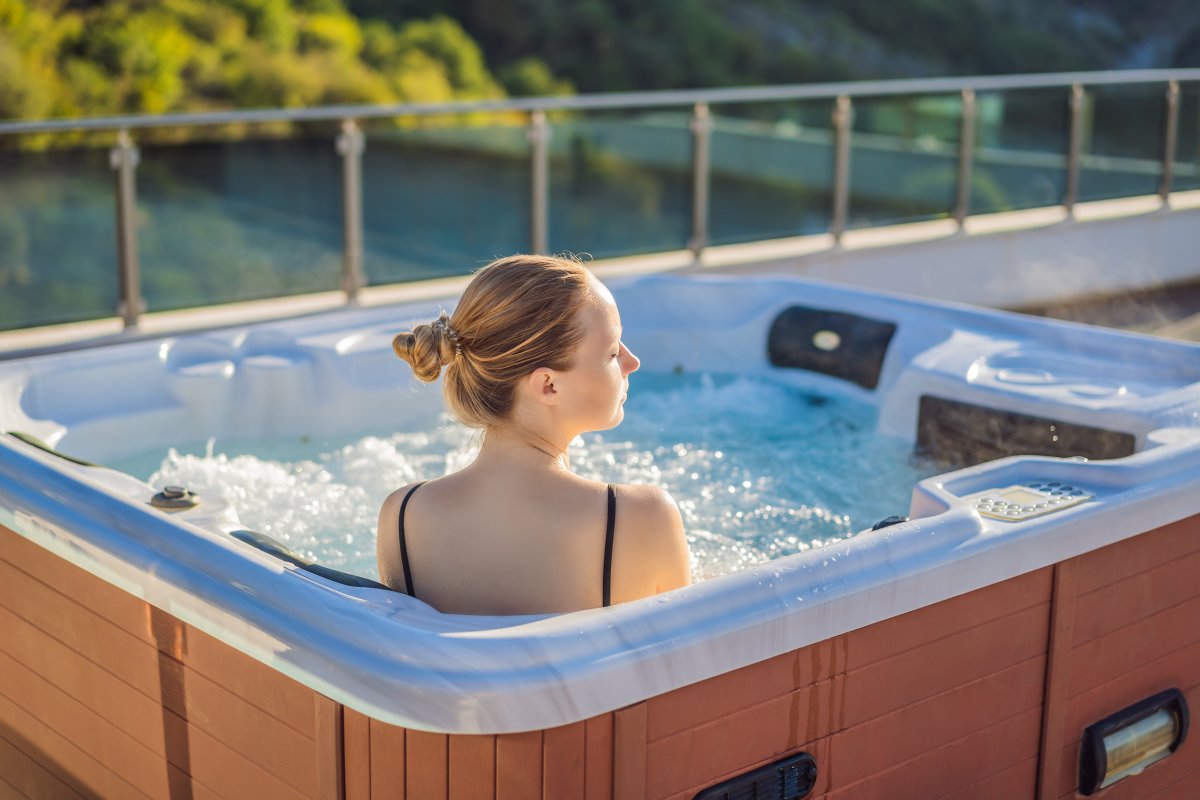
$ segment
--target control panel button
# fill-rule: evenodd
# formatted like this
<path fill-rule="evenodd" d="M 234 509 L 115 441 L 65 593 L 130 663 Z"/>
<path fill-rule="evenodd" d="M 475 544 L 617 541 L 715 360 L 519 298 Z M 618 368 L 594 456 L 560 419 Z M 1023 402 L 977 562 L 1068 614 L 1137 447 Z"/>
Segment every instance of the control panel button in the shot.
<path fill-rule="evenodd" d="M 1064 510 L 1092 499 L 1094 495 L 1067 482 L 1038 479 L 1004 488 L 993 488 L 964 497 L 964 501 L 969 502 L 980 515 L 990 519 L 1006 522 L 1016 522 Z"/>

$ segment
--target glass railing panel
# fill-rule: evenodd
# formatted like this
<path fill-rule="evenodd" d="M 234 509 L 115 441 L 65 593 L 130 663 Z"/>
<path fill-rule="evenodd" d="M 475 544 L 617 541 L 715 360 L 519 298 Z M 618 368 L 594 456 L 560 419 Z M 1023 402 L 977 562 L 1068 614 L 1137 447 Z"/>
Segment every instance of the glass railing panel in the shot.
<path fill-rule="evenodd" d="M 830 227 L 834 155 L 831 117 L 833 105 L 831 100 L 740 104 L 713 106 L 710 152 L 710 242 L 717 244 L 744 242 L 824 232 Z"/>
<path fill-rule="evenodd" d="M 550 117 L 549 224 L 549 251 L 585 254 L 598 258 L 685 248 L 690 235 L 691 211 L 691 112 L 687 109 L 668 109 L 643 112 L 592 112 Z"/>
<path fill-rule="evenodd" d="M 469 273 L 498 256 L 529 250 L 530 153 L 525 114 L 484 115 L 377 121 L 366 124 L 366 147 L 363 157 L 364 269 L 370 285 Z"/>
<path fill-rule="evenodd" d="M 24 150 L 33 143 L 12 137 L 0 141 L 0 330 L 115 316 L 117 305 L 114 174 L 109 165 L 109 148 L 64 149 L 49 142 L 41 151 Z"/>
<path fill-rule="evenodd" d="M 1200 189 L 1200 81 L 1180 84 L 1180 94 L 1179 117 L 1172 186 L 1174 191 L 1182 191 Z"/>
<path fill-rule="evenodd" d="M 961 98 L 958 94 L 942 95 L 853 98 L 853 113 L 850 174 L 849 227 L 863 227 L 944 217 L 952 214 L 956 198 L 961 114 Z"/>
<path fill-rule="evenodd" d="M 970 213 L 979 214 L 1058 205 L 1062 202 L 1066 180 L 1069 115 L 1069 89 L 1064 88 L 980 92 L 976 98 L 976 130 L 972 169 Z"/>
<path fill-rule="evenodd" d="M 251 132 L 240 138 L 141 145 L 141 160 L 137 174 L 142 291 L 149 311 L 155 311 L 330 290 L 339 287 L 342 252 L 341 176 L 333 128 L 318 127 L 298 135 L 269 137 Z M 204 135 L 194 129 L 189 136 Z"/>
<path fill-rule="evenodd" d="M 1152 194 L 1159 190 L 1162 171 L 1166 83 L 1141 85 L 1087 87 L 1083 106 L 1081 156 L 1078 200 L 1083 201 Z"/>

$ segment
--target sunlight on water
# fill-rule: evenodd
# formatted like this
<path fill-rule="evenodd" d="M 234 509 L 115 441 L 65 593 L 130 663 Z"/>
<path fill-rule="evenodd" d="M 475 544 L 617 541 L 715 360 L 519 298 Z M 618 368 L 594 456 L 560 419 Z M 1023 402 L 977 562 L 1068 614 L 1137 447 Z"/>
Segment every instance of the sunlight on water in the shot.
<path fill-rule="evenodd" d="M 724 376 L 635 374 L 623 424 L 614 430 L 583 436 L 570 450 L 576 472 L 602 482 L 655 484 L 667 488 L 679 502 L 694 556 L 693 573 L 700 580 L 840 540 L 891 514 L 906 514 L 913 483 L 937 470 L 913 459 L 909 443 L 876 435 L 873 407 L 840 397 L 823 397 L 763 380 Z M 434 478 L 468 464 L 479 436 L 444 417 L 435 429 L 360 436 L 351 441 L 307 440 L 220 441 L 129 459 L 116 466 L 159 486 L 176 483 L 231 499 L 244 526 L 268 534 L 301 553 L 336 568 L 375 578 L 375 530 L 378 507 L 388 493 L 413 480 Z"/>

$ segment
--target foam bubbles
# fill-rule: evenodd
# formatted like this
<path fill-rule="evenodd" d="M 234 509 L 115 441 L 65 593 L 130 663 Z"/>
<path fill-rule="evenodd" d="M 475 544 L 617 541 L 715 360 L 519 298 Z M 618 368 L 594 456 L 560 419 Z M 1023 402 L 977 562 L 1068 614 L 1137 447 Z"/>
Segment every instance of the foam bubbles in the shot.
<path fill-rule="evenodd" d="M 375 534 L 380 504 L 388 494 L 409 482 L 442 474 L 469 462 L 474 447 L 469 430 L 448 423 L 434 432 L 406 432 L 383 436 L 368 435 L 343 444 L 303 439 L 216 443 L 216 452 L 182 453 L 172 448 L 148 480 L 153 485 L 181 484 L 201 494 L 220 494 L 231 500 L 244 527 L 270 535 L 302 555 L 329 566 L 376 578 Z"/>

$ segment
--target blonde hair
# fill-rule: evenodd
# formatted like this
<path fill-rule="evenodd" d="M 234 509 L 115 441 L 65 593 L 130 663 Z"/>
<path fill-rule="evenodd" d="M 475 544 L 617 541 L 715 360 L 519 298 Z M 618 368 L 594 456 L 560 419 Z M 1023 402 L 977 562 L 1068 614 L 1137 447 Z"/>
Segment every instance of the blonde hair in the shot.
<path fill-rule="evenodd" d="M 495 260 L 475 274 L 451 316 L 443 312 L 437 320 L 396 335 L 392 349 L 411 366 L 418 379 L 432 383 L 446 366 L 443 392 L 454 416 L 470 427 L 485 428 L 499 425 L 510 418 L 518 381 L 540 367 L 563 371 L 571 368 L 574 352 L 584 335 L 578 323 L 578 312 L 591 296 L 589 271 L 578 261 L 555 256 L 515 255 Z"/>

